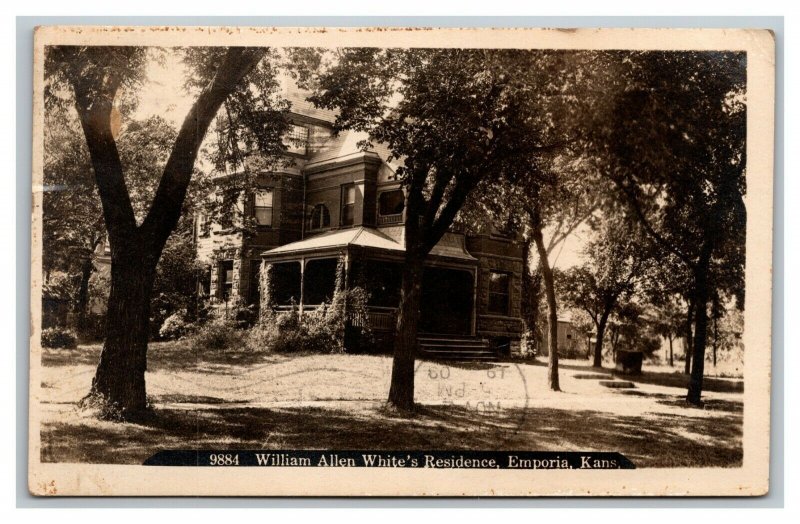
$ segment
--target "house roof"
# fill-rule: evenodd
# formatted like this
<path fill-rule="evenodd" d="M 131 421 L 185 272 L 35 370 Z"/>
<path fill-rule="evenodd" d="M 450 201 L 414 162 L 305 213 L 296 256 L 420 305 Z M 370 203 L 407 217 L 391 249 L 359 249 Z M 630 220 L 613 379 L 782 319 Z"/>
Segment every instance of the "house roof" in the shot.
<path fill-rule="evenodd" d="M 296 81 L 288 75 L 284 74 L 279 76 L 278 80 L 281 86 L 281 97 L 291 104 L 290 112 L 296 114 L 314 118 L 328 122 L 333 123 L 337 115 L 337 111 L 317 107 L 306 99 L 312 93 L 299 88 Z"/>
<path fill-rule="evenodd" d="M 399 166 L 398 159 L 388 160 L 391 153 L 390 149 L 384 144 L 374 142 L 365 150 L 359 146 L 359 142 L 368 140 L 369 135 L 364 132 L 344 130 L 324 141 L 318 148 L 316 152 L 311 155 L 305 167 L 308 167 L 314 164 L 321 164 L 357 154 L 362 154 L 365 152 L 371 152 L 375 154 L 394 171 Z"/>
<path fill-rule="evenodd" d="M 272 257 L 281 255 L 305 253 L 353 246 L 401 253 L 405 251 L 405 245 L 402 225 L 401 226 L 380 229 L 361 227 L 327 232 L 316 235 L 263 252 L 261 256 Z M 465 248 L 463 236 L 447 232 L 437 245 L 431 250 L 430 255 L 450 258 L 473 262 L 478 260 L 468 253 Z"/>

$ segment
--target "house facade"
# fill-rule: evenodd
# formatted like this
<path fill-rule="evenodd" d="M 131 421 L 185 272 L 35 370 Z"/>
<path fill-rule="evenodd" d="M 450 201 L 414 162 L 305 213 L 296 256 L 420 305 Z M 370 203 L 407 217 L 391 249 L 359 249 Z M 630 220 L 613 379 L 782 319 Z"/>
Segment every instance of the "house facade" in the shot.
<path fill-rule="evenodd" d="M 202 292 L 222 304 L 237 302 L 259 304 L 258 276 L 262 264 L 272 264 L 272 302 L 279 308 L 298 307 L 301 314 L 332 298 L 339 261 L 344 260 L 347 286 L 363 286 L 371 297 L 368 304 L 370 328 L 377 334 L 394 331 L 404 253 L 405 196 L 388 151 L 379 145 L 363 150 L 361 143 L 367 136 L 356 132 L 333 133 L 334 114 L 315 108 L 297 94 L 292 100 L 290 139 L 287 154 L 294 160 L 284 168 L 258 174 L 255 191 L 244 199 L 245 212 L 255 219 L 256 231 L 251 234 L 233 233 L 200 217 L 196 222 L 197 252 L 207 270 L 201 286 Z M 523 326 L 521 316 L 521 279 L 523 263 L 521 246 L 511 238 L 497 235 L 472 236 L 451 231 L 432 249 L 425 265 L 419 342 L 425 352 L 481 357 L 519 352 Z"/>

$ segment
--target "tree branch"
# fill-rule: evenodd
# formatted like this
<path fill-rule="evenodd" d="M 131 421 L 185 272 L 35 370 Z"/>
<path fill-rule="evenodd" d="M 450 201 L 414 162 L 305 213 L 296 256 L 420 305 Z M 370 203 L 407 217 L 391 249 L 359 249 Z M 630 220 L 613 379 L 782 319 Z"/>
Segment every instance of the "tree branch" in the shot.
<path fill-rule="evenodd" d="M 141 227 L 142 234 L 149 246 L 159 252 L 171 232 L 177 224 L 190 180 L 199 148 L 212 121 L 224 101 L 236 88 L 243 78 L 249 74 L 267 52 L 267 48 L 250 48 L 234 47 L 229 49 L 209 85 L 202 91 L 184 120 L 161 178 L 156 194 L 149 211 Z"/>
<path fill-rule="evenodd" d="M 474 177 L 462 178 L 455 176 L 456 184 L 451 195 L 444 208 L 434 222 L 427 228 L 423 244 L 426 253 L 430 251 L 442 237 L 452 224 L 454 218 L 465 202 L 466 198 L 477 182 Z"/>
<path fill-rule="evenodd" d="M 115 244 L 130 236 L 135 230 L 136 222 L 129 194 L 125 183 L 121 159 L 111 127 L 111 116 L 114 99 L 122 81 L 121 75 L 110 68 L 106 68 L 105 76 L 99 75 L 75 76 L 71 81 L 75 96 L 75 105 L 86 140 L 92 163 L 95 178 L 110 239 Z"/>
<path fill-rule="evenodd" d="M 638 200 L 632 189 L 628 187 L 615 177 L 611 177 L 613 181 L 626 196 L 626 199 L 646 231 L 654 240 L 668 251 L 674 254 L 683 261 L 691 268 L 695 269 L 696 263 L 682 251 L 668 241 L 660 234 L 656 231 L 644 213 Z"/>

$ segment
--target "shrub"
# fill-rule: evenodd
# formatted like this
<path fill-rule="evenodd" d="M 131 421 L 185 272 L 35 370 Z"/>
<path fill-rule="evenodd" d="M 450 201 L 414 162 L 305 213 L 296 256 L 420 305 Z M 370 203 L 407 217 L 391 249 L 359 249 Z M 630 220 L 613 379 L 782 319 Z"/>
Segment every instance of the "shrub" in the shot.
<path fill-rule="evenodd" d="M 260 321 L 249 333 L 246 343 L 248 348 L 253 351 L 272 351 L 280 353 L 291 353 L 305 349 L 307 336 L 307 330 L 300 320 L 298 311 L 293 307 L 290 311 L 266 315 Z"/>
<path fill-rule="evenodd" d="M 190 333 L 194 325 L 186 320 L 186 310 L 181 310 L 167 317 L 164 321 L 159 331 L 159 337 L 164 340 L 176 340 Z"/>
<path fill-rule="evenodd" d="M 56 327 L 42 330 L 41 341 L 43 347 L 54 348 L 73 349 L 77 347 L 77 338 L 73 332 L 64 328 Z"/>
<path fill-rule="evenodd" d="M 233 322 L 218 319 L 209 322 L 201 326 L 195 330 L 190 340 L 190 347 L 195 350 L 199 351 L 210 350 L 219 350 L 240 349 L 244 343 L 244 334 L 239 330 L 237 330 Z"/>
<path fill-rule="evenodd" d="M 368 346 L 371 340 L 371 333 L 367 324 L 366 306 L 368 295 L 362 288 L 356 288 L 336 292 L 332 301 L 321 304 L 316 310 L 305 313 L 301 318 L 297 309 L 293 307 L 290 311 L 275 313 L 268 312 L 262 315 L 258 324 L 249 334 L 247 344 L 249 348 L 255 351 L 262 351 L 266 350 L 281 353 L 304 351 L 323 353 L 341 353 L 351 348 L 346 348 L 346 341 L 359 346 Z"/>

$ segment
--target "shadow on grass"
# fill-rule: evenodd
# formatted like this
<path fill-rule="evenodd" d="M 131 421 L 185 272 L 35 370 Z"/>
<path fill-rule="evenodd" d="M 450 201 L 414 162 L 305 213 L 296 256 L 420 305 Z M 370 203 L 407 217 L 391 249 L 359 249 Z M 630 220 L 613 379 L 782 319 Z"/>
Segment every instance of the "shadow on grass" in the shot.
<path fill-rule="evenodd" d="M 447 367 L 468 370 L 477 370 L 481 371 L 496 368 L 505 364 L 498 361 L 476 361 L 460 360 L 442 359 L 423 356 L 418 358 L 417 359 L 417 365 L 424 363 L 431 363 Z"/>
<path fill-rule="evenodd" d="M 690 376 L 680 373 L 657 372 L 644 371 L 641 375 L 628 375 L 613 373 L 618 378 L 626 380 L 639 384 L 647 384 L 686 389 L 688 386 Z M 742 380 L 718 378 L 714 377 L 704 377 L 703 382 L 703 391 L 726 393 L 740 393 L 744 392 L 744 383 Z"/>
<path fill-rule="evenodd" d="M 744 402 L 740 400 L 712 399 L 703 399 L 703 406 L 697 406 L 686 403 L 686 395 L 677 395 L 662 393 L 656 393 L 646 392 L 639 390 L 620 390 L 616 392 L 625 395 L 653 399 L 659 404 L 688 409 L 699 410 L 719 411 L 739 414 L 743 413 Z"/>
<path fill-rule="evenodd" d="M 73 413 L 42 425 L 42 461 L 139 464 L 160 449 L 347 449 L 392 450 L 587 450 L 620 451 L 640 467 L 736 467 L 741 465 L 741 415 L 736 413 L 699 416 L 646 413 L 641 416 L 616 416 L 595 411 L 562 409 L 501 409 L 486 411 L 467 406 L 420 406 L 413 417 L 391 413 L 380 407 L 364 407 L 357 409 L 332 409 L 316 407 L 275 408 L 217 407 L 195 411 L 175 408 L 155 409 L 139 422 L 120 424 L 79 417 Z"/>
<path fill-rule="evenodd" d="M 687 389 L 689 381 L 689 376 L 679 371 L 667 372 L 644 371 L 639 375 L 629 375 L 618 373 L 612 367 L 598 368 L 594 367 L 587 361 L 586 365 L 570 364 L 559 362 L 559 369 L 595 374 L 603 374 L 639 384 L 645 384 Z M 740 379 L 731 379 L 705 376 L 703 380 L 703 390 L 711 392 L 732 393 L 742 393 L 744 389 L 744 382 Z M 546 366 L 548 362 L 528 361 L 530 365 Z"/>
<path fill-rule="evenodd" d="M 303 354 L 297 353 L 288 355 L 259 352 L 243 347 L 216 350 L 208 349 L 201 351 L 191 348 L 186 341 L 175 341 L 173 342 L 151 342 L 148 347 L 148 371 L 192 371 L 213 366 L 248 366 L 262 363 L 282 361 Z M 44 348 L 42 354 L 42 365 L 48 367 L 87 365 L 96 366 L 99 361 L 102 346 L 98 344 L 80 346 L 76 349 L 56 349 Z M 217 372 L 225 373 L 224 369 Z M 236 373 L 234 369 L 229 373 Z"/>

